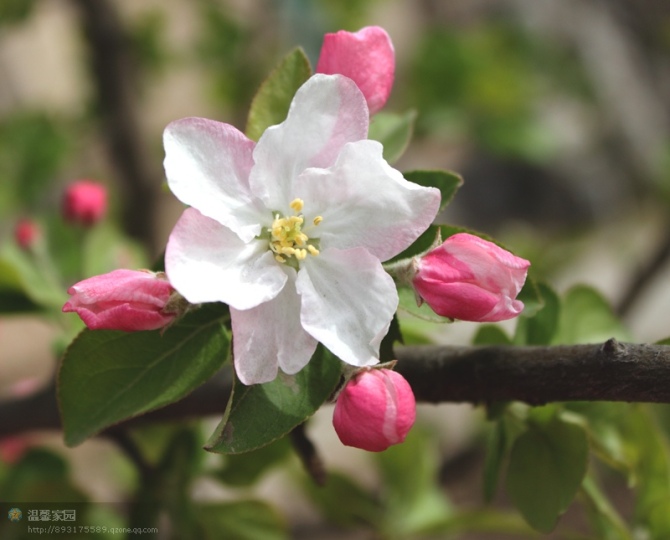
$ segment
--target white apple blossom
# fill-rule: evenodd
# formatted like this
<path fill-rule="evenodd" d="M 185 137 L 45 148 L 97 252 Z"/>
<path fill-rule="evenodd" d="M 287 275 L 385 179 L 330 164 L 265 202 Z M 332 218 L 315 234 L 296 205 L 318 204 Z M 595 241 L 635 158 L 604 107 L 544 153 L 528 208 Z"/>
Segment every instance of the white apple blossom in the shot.
<path fill-rule="evenodd" d="M 353 81 L 342 75 L 316 75 L 310 78 L 296 93 L 284 123 L 268 128 L 256 144 L 230 125 L 199 118 L 187 118 L 173 122 L 164 130 L 165 168 L 170 189 L 188 207 L 170 234 L 166 252 L 166 271 L 172 285 L 191 303 L 226 302 L 231 308 L 235 369 L 243 384 L 273 381 L 279 369 L 292 375 L 307 365 L 319 341 L 342 360 L 358 367 L 378 363 L 379 345 L 388 329 L 399 300 L 393 281 L 380 264 L 407 248 L 431 223 L 439 207 L 440 191 L 408 182 L 382 158 L 382 144 L 366 139 L 369 115 L 365 99 Z"/>

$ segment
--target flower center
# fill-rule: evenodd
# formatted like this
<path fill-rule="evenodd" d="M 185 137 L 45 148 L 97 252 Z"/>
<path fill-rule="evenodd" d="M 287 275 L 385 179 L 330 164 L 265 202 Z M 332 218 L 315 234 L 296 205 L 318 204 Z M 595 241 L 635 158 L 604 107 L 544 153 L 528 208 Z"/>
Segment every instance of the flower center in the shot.
<path fill-rule="evenodd" d="M 272 226 L 268 230 L 270 234 L 269 247 L 275 253 L 275 258 L 278 262 L 288 264 L 293 267 L 297 267 L 298 262 L 304 260 L 309 255 L 315 256 L 319 255 L 318 244 L 318 238 L 311 238 L 302 230 L 304 223 L 304 217 L 301 213 L 305 203 L 297 197 L 290 204 L 296 215 L 284 216 L 275 212 Z M 322 217 L 318 216 L 313 219 L 312 223 L 316 226 L 322 221 Z"/>

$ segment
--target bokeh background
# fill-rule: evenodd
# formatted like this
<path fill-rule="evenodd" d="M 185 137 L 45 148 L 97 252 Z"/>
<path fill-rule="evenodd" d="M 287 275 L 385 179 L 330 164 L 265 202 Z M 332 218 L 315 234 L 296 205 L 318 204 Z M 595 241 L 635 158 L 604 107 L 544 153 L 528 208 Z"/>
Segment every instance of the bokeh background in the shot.
<path fill-rule="evenodd" d="M 670 262 L 670 4 L 662 0 L 563 0 L 557 3 L 523 0 L 0 0 L 0 242 L 13 242 L 12 231 L 18 218 L 34 218 L 48 231 L 59 230 L 62 189 L 74 179 L 91 178 L 107 185 L 112 202 L 108 218 L 130 238 L 129 251 L 145 251 L 147 263 L 159 256 L 182 207 L 163 185 L 161 134 L 167 122 L 186 116 L 204 116 L 244 127 L 251 98 L 269 71 L 294 46 L 302 47 L 315 65 L 324 32 L 381 25 L 390 33 L 397 55 L 396 81 L 386 110 L 415 115 L 414 136 L 397 169 L 450 169 L 462 175 L 465 183 L 443 216 L 450 223 L 485 232 L 533 262 L 532 275 L 563 291 L 575 283 L 590 283 L 606 296 L 638 342 L 667 338 Z M 420 407 L 422 423 L 432 435 L 429 453 L 448 496 L 456 504 L 481 505 L 478 440 L 482 415 L 469 406 Z M 60 330 L 54 322 L 30 315 L 0 318 L 0 389 L 6 396 L 15 382 L 31 377 L 44 381 L 52 377 Z M 97 501 L 119 500 L 136 481 L 123 456 L 108 442 L 92 440 L 75 449 L 64 449 L 56 433 L 34 435 L 70 464 L 75 484 Z M 281 473 L 267 476 L 255 489 L 280 507 L 295 538 L 337 538 L 303 490 Z M 369 456 L 341 447 L 330 427 L 327 408 L 310 425 L 327 466 L 353 474 L 369 487 L 380 481 Z M 434 339 L 441 343 L 468 343 L 476 325 L 459 323 L 434 329 Z M 231 497 L 229 490 L 204 481 L 193 488 L 193 497 Z"/>

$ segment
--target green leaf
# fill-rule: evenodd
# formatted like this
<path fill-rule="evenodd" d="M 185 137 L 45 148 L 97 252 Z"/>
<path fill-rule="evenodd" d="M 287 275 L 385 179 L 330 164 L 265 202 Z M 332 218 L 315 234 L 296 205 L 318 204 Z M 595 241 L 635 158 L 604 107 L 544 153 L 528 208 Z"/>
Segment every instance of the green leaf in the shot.
<path fill-rule="evenodd" d="M 381 505 L 373 495 L 367 491 L 351 478 L 336 471 L 329 471 L 325 485 L 320 487 L 311 478 L 307 478 L 303 485 L 308 494 L 310 501 L 314 503 L 329 522 L 341 527 L 359 527 L 364 524 L 376 529 L 383 521 L 383 509 Z"/>
<path fill-rule="evenodd" d="M 268 445 L 244 454 L 229 454 L 225 456 L 225 461 L 222 468 L 214 472 L 215 476 L 224 483 L 231 486 L 249 486 L 255 483 L 266 472 L 272 467 L 284 460 L 290 453 L 291 446 L 286 438 L 282 438 Z"/>
<path fill-rule="evenodd" d="M 370 124 L 368 136 L 369 139 L 379 141 L 383 146 L 383 157 L 388 163 L 393 163 L 399 159 L 405 151 L 411 139 L 417 114 L 415 110 L 410 110 L 402 114 L 384 112 L 380 112 L 373 117 Z"/>
<path fill-rule="evenodd" d="M 86 237 L 84 247 L 83 275 L 92 276 L 106 273 L 118 268 L 126 268 L 135 269 L 148 268 L 149 263 L 140 245 L 125 236 L 116 227 L 109 223 L 101 223 L 91 230 Z"/>
<path fill-rule="evenodd" d="M 223 419 L 205 447 L 209 451 L 227 454 L 248 452 L 264 446 L 285 435 L 312 415 L 330 396 L 339 382 L 341 373 L 341 363 L 320 344 L 308 365 L 295 375 L 291 376 L 280 373 L 276 379 L 268 383 L 246 386 L 236 379 L 232 395 Z"/>
<path fill-rule="evenodd" d="M 589 507 L 591 520 L 593 521 L 599 537 L 603 540 L 631 540 L 632 536 L 625 523 L 607 497 L 600 489 L 591 475 L 587 475 L 584 480 L 582 486 L 582 492 L 588 509 Z"/>
<path fill-rule="evenodd" d="M 48 273 L 53 270 L 46 264 L 39 264 L 36 256 L 23 251 L 12 243 L 6 243 L 0 251 L 0 290 L 12 291 L 34 303 L 47 308 L 54 308 L 59 310 L 67 300 L 66 288 L 60 284 L 55 276 Z"/>
<path fill-rule="evenodd" d="M 203 530 L 202 535 L 197 537 L 206 540 L 232 539 L 237 540 L 286 540 L 290 538 L 285 522 L 275 509 L 262 501 L 249 500 L 226 503 L 201 504 L 196 506 L 194 510 Z"/>
<path fill-rule="evenodd" d="M 431 171 L 417 170 L 403 173 L 403 176 L 408 180 L 425 187 L 435 187 L 439 189 L 441 194 L 441 199 L 440 210 L 442 210 L 453 198 L 458 190 L 463 184 L 463 180 L 461 176 L 453 172 L 449 171 L 437 170 Z"/>
<path fill-rule="evenodd" d="M 622 341 L 630 341 L 630 334 L 613 313 L 609 303 L 594 289 L 587 286 L 580 285 L 572 288 L 567 292 L 563 300 L 559 320 L 558 330 L 552 341 L 555 344 L 597 343 L 614 337 Z"/>
<path fill-rule="evenodd" d="M 22 291 L 0 288 L 0 315 L 23 313 L 35 313 L 41 310 L 40 306 L 35 303 L 26 295 Z"/>
<path fill-rule="evenodd" d="M 75 502 L 80 503 L 86 501 L 85 495 L 71 483 L 68 462 L 62 457 L 48 450 L 39 448 L 32 448 L 24 455 L 19 462 L 12 466 L 0 487 L 1 501 L 24 502 Z"/>
<path fill-rule="evenodd" d="M 512 500 L 529 524 L 537 530 L 547 533 L 553 529 L 559 517 L 568 507 L 580 487 L 586 472 L 588 455 L 588 445 L 586 433 L 580 425 L 567 422 L 555 416 L 546 423 L 531 422 L 528 430 L 517 438 L 512 448 L 507 477 L 507 490 Z"/>
<path fill-rule="evenodd" d="M 268 127 L 284 122 L 292 100 L 296 92 L 311 75 L 311 67 L 308 59 L 302 49 L 296 48 L 288 54 L 284 58 L 263 83 L 252 101 L 247 122 L 246 135 L 251 139 L 257 141 Z"/>
<path fill-rule="evenodd" d="M 179 400 L 213 375 L 228 358 L 230 341 L 225 325 L 229 318 L 227 307 L 222 304 L 207 304 L 163 331 L 149 331 L 130 333 L 100 330 L 84 330 L 74 341 L 64 355 L 59 374 L 59 399 L 66 445 L 74 446 L 110 425 Z"/>
<path fill-rule="evenodd" d="M 453 509 L 437 482 L 438 465 L 439 461 L 435 439 L 429 431 L 415 425 L 403 443 L 389 448 L 383 452 L 375 454 L 384 483 L 382 495 L 387 510 L 384 525 L 388 536 L 402 538 L 429 531 L 445 522 L 453 514 Z"/>
<path fill-rule="evenodd" d="M 499 326 L 491 324 L 484 324 L 478 326 L 476 333 L 472 340 L 473 345 L 508 345 L 512 344 L 512 340 L 507 335 L 503 329 Z"/>
<path fill-rule="evenodd" d="M 556 293 L 547 285 L 539 283 L 531 285 L 535 290 L 536 298 L 529 298 L 530 294 L 519 295 L 519 299 L 524 301 L 525 309 L 519 318 L 513 342 L 520 345 L 549 345 L 558 329 L 560 309 L 560 301 Z"/>
<path fill-rule="evenodd" d="M 490 503 L 495 495 L 499 480 L 501 468 L 507 454 L 507 436 L 504 423 L 499 421 L 494 424 L 493 428 L 488 437 L 486 448 L 486 454 L 483 477 L 484 483 L 484 499 L 486 503 Z"/>
<path fill-rule="evenodd" d="M 653 539 L 665 539 L 670 537 L 670 514 L 667 510 L 670 506 L 670 450 L 667 438 L 651 413 L 653 409 L 650 405 L 638 404 L 629 406 L 628 413 L 620 420 L 626 446 L 626 452 L 634 463 L 637 496 L 635 503 L 635 529 Z"/>

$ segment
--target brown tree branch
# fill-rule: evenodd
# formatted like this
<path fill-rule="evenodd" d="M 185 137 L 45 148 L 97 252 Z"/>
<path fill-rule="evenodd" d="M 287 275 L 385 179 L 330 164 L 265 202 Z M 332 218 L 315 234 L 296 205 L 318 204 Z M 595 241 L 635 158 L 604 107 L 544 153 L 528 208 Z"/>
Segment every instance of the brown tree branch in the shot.
<path fill-rule="evenodd" d="M 510 346 L 456 347 L 442 346 L 401 347 L 396 351 L 398 359 L 396 369 L 408 380 L 414 391 L 417 401 L 426 403 L 463 402 L 476 404 L 512 400 L 536 405 L 559 401 L 616 401 L 670 403 L 670 346 L 624 343 L 611 339 L 602 344 L 540 347 Z M 181 401 L 114 426 L 112 430 L 156 422 L 169 421 L 223 414 L 232 388 L 232 378 L 229 370 L 224 370 Z M 50 386 L 30 397 L 0 403 L 0 438 L 30 431 L 61 428 L 54 386 Z"/>
<path fill-rule="evenodd" d="M 156 209 L 156 196 L 162 176 L 155 166 L 143 136 L 140 123 L 138 90 L 139 86 L 137 67 L 133 59 L 128 36 L 114 3 L 107 0 L 72 0 L 80 12 L 84 35 L 89 49 L 90 65 L 95 92 L 95 103 L 102 122 L 101 128 L 106 141 L 121 192 L 123 212 L 122 223 L 126 232 L 140 241 L 154 254 L 156 250 L 154 233 Z"/>

